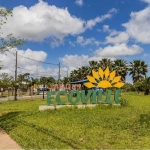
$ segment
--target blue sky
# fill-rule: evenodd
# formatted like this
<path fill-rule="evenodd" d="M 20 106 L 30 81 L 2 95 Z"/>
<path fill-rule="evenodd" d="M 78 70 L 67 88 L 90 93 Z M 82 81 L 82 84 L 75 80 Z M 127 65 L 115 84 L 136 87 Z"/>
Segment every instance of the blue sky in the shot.
<path fill-rule="evenodd" d="M 10 49 L 11 53 L 1 54 L 1 60 L 3 65 L 6 64 L 0 72 L 6 72 L 13 75 L 12 69 L 13 71 L 15 65 L 13 53 L 17 50 L 18 52 L 18 74 L 28 72 L 35 76 L 51 75 L 57 78 L 58 70 L 58 65 L 49 65 L 26 59 L 31 58 L 36 60 L 58 64 L 60 61 L 61 67 L 61 77 L 65 76 L 68 69 L 69 73 L 72 70 L 87 65 L 89 60 L 100 60 L 105 57 L 112 59 L 123 59 L 129 62 L 138 59 L 146 61 L 146 63 L 150 64 L 150 56 L 149 52 L 150 44 L 150 0 L 72 0 L 22 0 L 0 0 L 0 6 L 4 8 L 10 8 L 14 17 L 8 17 L 7 23 L 2 26 L 3 38 L 11 32 L 15 37 L 19 37 L 27 39 L 27 43 L 23 47 L 16 49 Z M 126 81 L 131 82 L 131 78 L 129 76 Z"/>

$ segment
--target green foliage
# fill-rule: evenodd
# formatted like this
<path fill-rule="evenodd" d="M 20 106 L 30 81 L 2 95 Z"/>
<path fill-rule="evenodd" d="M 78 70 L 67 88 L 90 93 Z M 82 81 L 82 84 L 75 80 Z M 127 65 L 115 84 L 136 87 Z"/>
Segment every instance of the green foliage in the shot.
<path fill-rule="evenodd" d="M 146 61 L 137 60 L 133 60 L 133 62 L 130 62 L 129 69 L 129 75 L 132 75 L 133 83 L 136 82 L 140 82 L 144 75 L 145 78 L 147 71 L 148 73 L 148 65 L 144 62 Z"/>
<path fill-rule="evenodd" d="M 54 110 L 38 111 L 38 106 L 46 104 L 45 101 L 38 100 L 11 101 L 0 103 L 0 126 L 8 132 L 11 136 L 14 139 L 25 149 L 142 149 L 140 148 L 147 149 L 150 147 L 149 138 L 150 140 L 150 128 L 146 124 L 141 124 L 140 119 L 141 114 L 150 114 L 150 96 L 146 96 L 138 95 L 134 93 L 125 93 L 124 98 L 124 104 L 126 104 L 126 98 L 130 105 L 125 105 L 126 107 L 109 106 L 99 105 L 93 108 L 87 108 L 77 109 L 75 106 L 71 108 L 64 107 L 64 108 Z"/>
<path fill-rule="evenodd" d="M 68 77 L 64 77 L 63 80 L 63 84 L 65 85 L 70 82 L 70 78 Z"/>
<path fill-rule="evenodd" d="M 25 40 L 18 37 L 16 38 L 17 37 L 13 37 L 13 35 L 11 33 L 4 38 L 2 35 L 4 33 L 0 33 L 0 52 L 4 52 L 9 50 L 9 49 L 14 47 L 18 47 L 26 43 L 26 42 Z M 8 9 L 0 8 L 0 18 L 1 16 L 0 24 L 0 28 L 1 30 L 1 26 L 6 23 L 7 17 L 8 15 L 12 15 L 11 11 Z"/>
<path fill-rule="evenodd" d="M 131 91 L 135 91 L 135 90 L 134 86 L 130 83 L 125 83 L 123 87 L 124 91 L 128 92 Z"/>
<path fill-rule="evenodd" d="M 7 89 L 7 88 L 12 86 L 13 78 L 14 77 L 10 76 L 6 73 L 2 73 L 1 75 L 0 73 L 0 87 L 3 87 L 1 88 Z"/>
<path fill-rule="evenodd" d="M 142 84 L 141 82 L 134 82 L 133 87 L 136 89 L 134 90 L 138 92 L 138 93 L 142 91 L 143 91 Z"/>
<path fill-rule="evenodd" d="M 144 95 L 148 95 L 150 92 L 150 77 L 147 77 L 141 81 L 141 85 L 144 91 Z"/>
<path fill-rule="evenodd" d="M 128 102 L 127 98 L 123 97 L 122 96 L 120 101 L 122 102 L 120 102 L 121 106 L 125 107 L 129 105 L 129 100 Z"/>

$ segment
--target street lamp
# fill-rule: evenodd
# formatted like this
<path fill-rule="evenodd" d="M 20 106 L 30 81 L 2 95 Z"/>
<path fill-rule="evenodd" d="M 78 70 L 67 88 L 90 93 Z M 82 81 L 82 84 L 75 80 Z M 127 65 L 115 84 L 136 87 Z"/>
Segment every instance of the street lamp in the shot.
<path fill-rule="evenodd" d="M 17 90 L 19 86 L 19 83 L 16 82 L 14 86 L 15 87 L 15 91 L 14 100 L 17 100 Z"/>
<path fill-rule="evenodd" d="M 43 98 L 44 100 L 44 96 L 45 84 L 43 84 Z"/>

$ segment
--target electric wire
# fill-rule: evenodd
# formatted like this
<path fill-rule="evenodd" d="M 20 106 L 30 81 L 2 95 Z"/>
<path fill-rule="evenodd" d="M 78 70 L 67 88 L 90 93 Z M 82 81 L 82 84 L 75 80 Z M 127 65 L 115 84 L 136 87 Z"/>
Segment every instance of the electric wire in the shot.
<path fill-rule="evenodd" d="M 24 56 L 23 56 L 19 54 L 18 55 L 18 56 L 28 59 L 34 61 L 46 64 L 57 65 L 59 64 L 55 64 L 50 62 L 45 62 L 37 60 Z M 15 53 L 10 51 L 10 50 L 6 52 L 8 52 L 14 55 L 15 55 Z"/>

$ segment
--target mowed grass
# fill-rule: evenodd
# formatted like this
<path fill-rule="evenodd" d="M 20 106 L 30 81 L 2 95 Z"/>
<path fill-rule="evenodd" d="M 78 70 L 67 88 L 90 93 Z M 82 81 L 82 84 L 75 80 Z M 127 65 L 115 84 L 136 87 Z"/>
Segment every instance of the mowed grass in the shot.
<path fill-rule="evenodd" d="M 64 107 L 60 109 L 54 110 L 39 111 L 38 109 L 39 105 L 45 105 L 47 101 L 43 101 L 39 99 L 31 100 L 10 101 L 6 102 L 0 103 L 0 126 L 15 140 L 25 149 L 52 149 L 56 148 L 61 149 L 97 149 L 104 148 L 111 149 L 135 148 L 137 149 L 150 148 L 150 128 L 149 124 L 143 123 L 140 122 L 140 114 L 150 114 L 150 96 L 139 95 L 136 93 L 125 93 L 124 97 L 129 101 L 129 105 L 125 107 L 119 106 L 110 106 L 99 105 L 94 108 L 85 108 L 79 109 L 75 107 L 69 108 Z"/>

